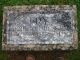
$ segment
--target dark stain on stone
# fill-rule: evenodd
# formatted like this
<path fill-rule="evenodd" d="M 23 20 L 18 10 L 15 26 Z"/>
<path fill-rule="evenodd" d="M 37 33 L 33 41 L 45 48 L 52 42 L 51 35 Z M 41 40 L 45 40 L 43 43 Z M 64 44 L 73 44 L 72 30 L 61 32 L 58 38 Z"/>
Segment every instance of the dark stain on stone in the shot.
<path fill-rule="evenodd" d="M 70 22 L 71 16 L 70 18 L 69 12 L 64 12 L 62 15 L 61 19 L 57 19 L 57 23 L 59 23 L 63 25 L 63 26 L 67 28 L 67 30 L 72 30 L 71 25 L 71 20 Z"/>

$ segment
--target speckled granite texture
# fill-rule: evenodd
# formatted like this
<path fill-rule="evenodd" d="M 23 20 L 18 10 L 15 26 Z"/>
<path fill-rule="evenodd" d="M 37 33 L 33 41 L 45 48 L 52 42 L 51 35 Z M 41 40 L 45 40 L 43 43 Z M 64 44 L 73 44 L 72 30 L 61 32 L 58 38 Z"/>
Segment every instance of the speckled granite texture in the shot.
<path fill-rule="evenodd" d="M 2 49 L 5 50 L 46 50 L 61 49 L 61 50 L 76 49 L 77 47 L 77 32 L 76 23 L 77 25 L 76 20 L 76 7 L 75 5 L 71 6 L 67 5 L 31 5 L 27 6 L 10 6 L 4 7 L 3 18 L 3 34 Z"/>

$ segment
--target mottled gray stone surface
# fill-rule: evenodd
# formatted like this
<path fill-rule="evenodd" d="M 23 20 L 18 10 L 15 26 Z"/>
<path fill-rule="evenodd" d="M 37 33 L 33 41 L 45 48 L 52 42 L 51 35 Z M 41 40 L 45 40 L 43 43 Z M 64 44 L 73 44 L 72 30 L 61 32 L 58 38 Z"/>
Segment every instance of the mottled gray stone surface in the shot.
<path fill-rule="evenodd" d="M 74 48 L 75 50 L 77 47 L 77 34 L 76 23 L 77 25 L 76 20 L 76 7 L 75 5 L 71 6 L 67 5 L 60 5 L 62 6 L 58 5 L 32 5 L 30 6 L 15 6 L 9 7 L 11 6 L 5 7 L 4 6 L 3 22 L 4 27 L 3 32 L 3 38 L 2 49 L 5 50 L 47 50 L 60 49 L 65 50 Z"/>

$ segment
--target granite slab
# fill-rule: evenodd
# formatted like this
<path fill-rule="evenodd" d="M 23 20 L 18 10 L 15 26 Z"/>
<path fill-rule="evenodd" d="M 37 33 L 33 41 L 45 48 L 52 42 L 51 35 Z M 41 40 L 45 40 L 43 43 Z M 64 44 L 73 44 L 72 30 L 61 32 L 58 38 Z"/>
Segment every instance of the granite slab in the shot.
<path fill-rule="evenodd" d="M 2 36 L 3 34 L 2 43 L 2 50 L 27 50 L 25 51 L 30 50 L 48 50 L 46 51 L 51 50 L 57 49 L 66 50 L 77 49 L 78 40 L 77 37 L 77 22 L 76 15 L 77 17 L 76 10 L 77 12 L 76 7 L 76 5 L 71 5 L 73 6 L 67 5 L 28 5 L 30 6 L 26 5 L 28 6 L 8 6 L 4 7 L 3 18 L 3 32 Z"/>

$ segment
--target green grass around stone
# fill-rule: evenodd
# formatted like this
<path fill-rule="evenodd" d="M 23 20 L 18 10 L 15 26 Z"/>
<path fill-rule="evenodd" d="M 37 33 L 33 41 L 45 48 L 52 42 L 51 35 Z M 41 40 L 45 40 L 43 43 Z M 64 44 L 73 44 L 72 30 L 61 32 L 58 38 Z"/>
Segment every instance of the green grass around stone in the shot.
<path fill-rule="evenodd" d="M 6 6 L 10 6 L 23 5 L 69 5 L 67 4 L 72 5 L 77 5 L 77 19 L 78 25 L 77 23 L 78 30 L 78 34 L 79 38 L 78 36 L 79 44 L 77 45 L 79 45 L 78 49 L 71 52 L 69 56 L 69 60 L 80 60 L 80 0 L 0 0 L 0 60 L 9 60 L 7 58 L 7 54 L 6 56 L 5 52 L 2 51 L 1 48 L 2 32 L 2 23 L 3 17 L 2 19 L 3 15 L 3 7 Z"/>

